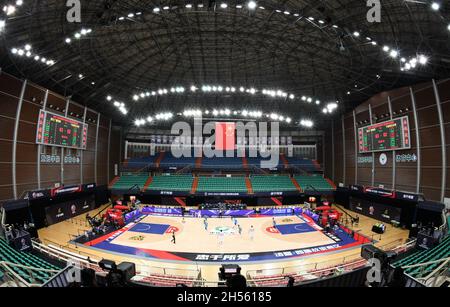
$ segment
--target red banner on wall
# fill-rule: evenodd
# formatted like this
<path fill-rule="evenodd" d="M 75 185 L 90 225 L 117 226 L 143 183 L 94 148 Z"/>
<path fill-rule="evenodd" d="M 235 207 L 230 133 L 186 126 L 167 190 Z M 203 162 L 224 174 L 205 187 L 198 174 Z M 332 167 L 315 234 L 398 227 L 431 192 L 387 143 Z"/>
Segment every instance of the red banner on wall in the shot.
<path fill-rule="evenodd" d="M 235 150 L 235 134 L 236 124 L 234 123 L 217 122 L 215 131 L 216 135 L 216 139 L 215 143 L 216 147 L 216 150 Z"/>

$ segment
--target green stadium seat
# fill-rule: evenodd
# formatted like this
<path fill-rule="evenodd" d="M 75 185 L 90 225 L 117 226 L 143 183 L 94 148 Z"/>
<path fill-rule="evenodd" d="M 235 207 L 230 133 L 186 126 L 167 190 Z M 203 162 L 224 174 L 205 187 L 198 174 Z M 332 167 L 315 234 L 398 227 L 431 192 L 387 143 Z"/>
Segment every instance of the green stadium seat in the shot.
<path fill-rule="evenodd" d="M 440 244 L 431 249 L 416 252 L 400 260 L 393 263 L 393 267 L 403 267 L 410 266 L 423 263 L 432 262 L 442 259 L 450 257 L 450 236 L 448 236 L 442 240 Z M 404 269 L 406 273 L 415 278 L 423 277 L 430 273 L 442 263 L 433 263 L 428 265 Z"/>
<path fill-rule="evenodd" d="M 314 175 L 310 176 L 304 175 L 296 175 L 298 176 L 294 176 L 295 180 L 299 183 L 300 187 L 304 190 L 308 190 L 327 191 L 334 190 L 334 189 L 326 179 L 319 175 Z"/>
<path fill-rule="evenodd" d="M 252 186 L 254 192 L 266 192 L 281 191 L 279 192 L 288 191 L 297 191 L 297 189 L 289 176 L 251 176 L 250 179 Z"/>
<path fill-rule="evenodd" d="M 199 177 L 199 180 L 197 190 L 199 192 L 235 192 L 246 193 L 247 191 L 245 177 Z"/>
<path fill-rule="evenodd" d="M 42 269 L 57 270 L 61 269 L 49 263 L 30 253 L 20 252 L 8 245 L 6 241 L 0 238 L 0 261 L 4 261 L 29 267 Z M 14 271 L 20 276 L 30 283 L 35 283 L 37 282 L 44 283 L 52 277 L 47 272 L 33 271 L 32 275 L 31 275 L 23 269 L 19 267 L 13 267 Z"/>
<path fill-rule="evenodd" d="M 179 191 L 184 191 L 188 192 L 191 190 L 194 178 L 190 175 L 163 175 L 159 176 L 154 176 L 152 181 L 150 185 L 146 190 L 158 190 Z"/>
<path fill-rule="evenodd" d="M 128 190 L 135 186 L 139 187 L 139 190 L 143 188 L 148 178 L 148 174 L 140 174 L 136 175 L 127 175 L 121 176 L 117 182 L 113 185 L 112 189 L 121 190 Z"/>

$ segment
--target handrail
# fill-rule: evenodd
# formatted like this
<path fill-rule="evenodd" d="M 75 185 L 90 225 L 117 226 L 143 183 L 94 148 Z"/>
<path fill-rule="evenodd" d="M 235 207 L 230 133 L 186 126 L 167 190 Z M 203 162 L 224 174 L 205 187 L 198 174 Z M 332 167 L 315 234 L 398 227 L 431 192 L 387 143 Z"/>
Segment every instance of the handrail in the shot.
<path fill-rule="evenodd" d="M 102 209 L 93 216 L 92 218 L 95 218 L 104 211 L 110 207 L 108 206 L 112 206 L 114 205 L 110 202 L 105 206 L 106 207 Z"/>
<path fill-rule="evenodd" d="M 443 258 L 427 262 L 411 265 L 405 266 L 401 266 L 402 269 L 407 269 L 419 267 L 437 263 L 444 261 L 450 261 L 450 257 L 446 257 L 448 258 Z"/>
<path fill-rule="evenodd" d="M 355 217 L 354 217 L 344 209 L 341 205 L 334 203 L 332 204 L 339 209 L 345 214 L 351 218 L 353 220 L 355 220 Z"/>
<path fill-rule="evenodd" d="M 426 280 L 425 281 L 431 278 L 432 277 L 447 266 L 450 262 L 450 258 L 447 258 L 443 263 L 434 270 L 428 275 L 420 279 Z M 447 269 L 444 270 L 447 271 Z"/>
<path fill-rule="evenodd" d="M 57 270 L 38 268 L 13 263 L 6 261 L 0 261 L 0 267 L 4 267 L 7 271 L 23 284 L 28 287 L 38 287 L 42 286 L 42 284 L 32 283 L 27 282 L 24 278 L 15 272 L 12 268 L 13 267 L 18 267 L 26 270 L 27 271 L 35 271 L 51 273 L 58 273 L 62 270 Z"/>

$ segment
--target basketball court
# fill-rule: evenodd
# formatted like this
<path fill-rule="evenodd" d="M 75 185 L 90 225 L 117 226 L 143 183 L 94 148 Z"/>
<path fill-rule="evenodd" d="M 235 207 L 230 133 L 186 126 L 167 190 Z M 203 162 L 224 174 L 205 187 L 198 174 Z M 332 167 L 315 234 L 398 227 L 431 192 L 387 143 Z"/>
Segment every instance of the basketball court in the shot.
<path fill-rule="evenodd" d="M 364 237 L 358 242 L 342 229 L 337 229 L 333 235 L 322 232 L 322 228 L 306 215 L 298 216 L 293 215 L 274 217 L 253 217 L 232 219 L 228 217 L 224 218 L 188 218 L 144 215 L 117 231 L 82 244 L 90 248 L 129 256 L 156 260 L 173 261 L 192 261 L 209 262 L 240 261 L 245 262 L 268 261 L 300 257 L 321 253 L 354 248 L 368 242 Z M 171 242 L 175 234 L 175 243 Z"/>

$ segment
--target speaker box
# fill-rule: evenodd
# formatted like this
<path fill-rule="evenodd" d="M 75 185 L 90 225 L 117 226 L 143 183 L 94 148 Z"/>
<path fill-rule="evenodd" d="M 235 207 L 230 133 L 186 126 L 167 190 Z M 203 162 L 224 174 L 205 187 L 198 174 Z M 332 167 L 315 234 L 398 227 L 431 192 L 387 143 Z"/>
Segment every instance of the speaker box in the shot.
<path fill-rule="evenodd" d="M 136 268 L 134 263 L 128 262 L 123 262 L 118 265 L 117 269 L 122 272 L 124 277 L 125 281 L 130 281 L 130 279 L 136 275 Z"/>

